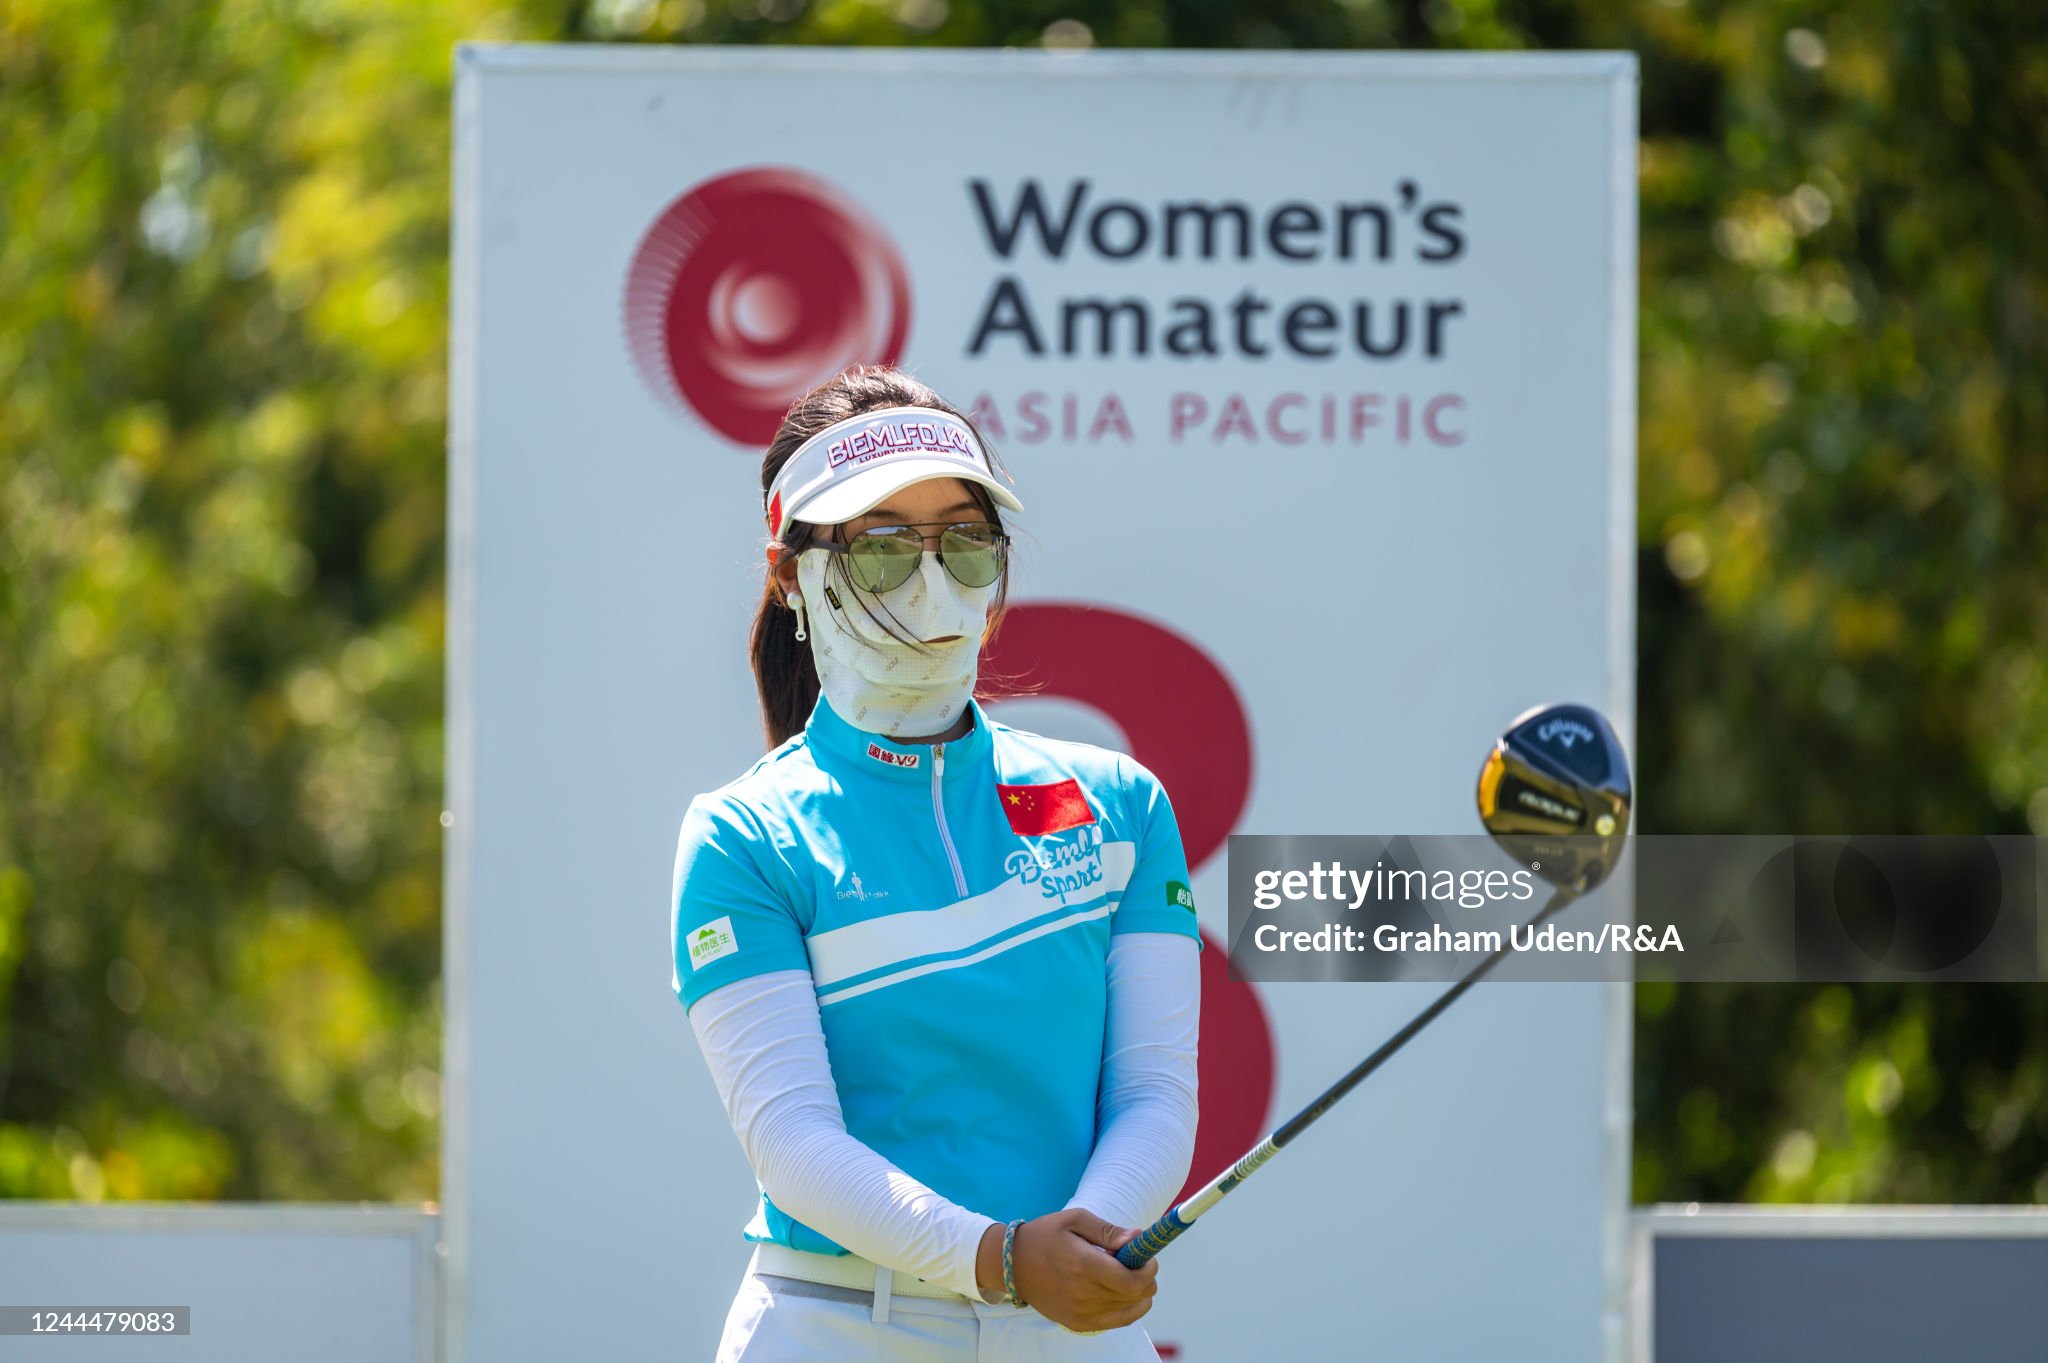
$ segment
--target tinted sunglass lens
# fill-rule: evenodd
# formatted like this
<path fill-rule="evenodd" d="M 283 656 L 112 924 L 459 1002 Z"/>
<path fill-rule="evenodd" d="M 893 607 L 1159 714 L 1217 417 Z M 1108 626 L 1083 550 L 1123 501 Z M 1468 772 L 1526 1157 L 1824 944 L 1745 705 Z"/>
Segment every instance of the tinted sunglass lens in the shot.
<path fill-rule="evenodd" d="M 848 569 L 855 585 L 867 591 L 877 593 L 888 591 L 908 580 L 914 571 L 922 550 L 922 541 L 909 531 L 886 532 L 868 531 L 855 536 L 850 546 Z"/>
<path fill-rule="evenodd" d="M 993 525 L 951 526 L 940 535 L 942 560 L 950 573 L 965 586 L 978 588 L 990 585 L 1000 577 L 1003 565 L 1003 542 L 999 531 Z"/>

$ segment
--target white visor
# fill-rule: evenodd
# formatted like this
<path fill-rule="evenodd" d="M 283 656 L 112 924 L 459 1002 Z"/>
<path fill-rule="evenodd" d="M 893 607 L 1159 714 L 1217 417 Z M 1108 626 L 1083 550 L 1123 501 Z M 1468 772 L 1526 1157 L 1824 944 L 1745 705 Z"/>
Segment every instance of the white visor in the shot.
<path fill-rule="evenodd" d="M 1000 506 L 1022 512 L 1022 504 L 993 474 L 985 451 L 969 425 L 952 414 L 923 407 L 894 407 L 864 413 L 836 423 L 810 438 L 785 462 L 769 489 L 766 511 L 770 536 L 779 537 L 786 522 L 798 519 L 821 525 L 839 524 L 860 515 L 906 485 L 929 478 L 954 477 L 986 487 Z"/>

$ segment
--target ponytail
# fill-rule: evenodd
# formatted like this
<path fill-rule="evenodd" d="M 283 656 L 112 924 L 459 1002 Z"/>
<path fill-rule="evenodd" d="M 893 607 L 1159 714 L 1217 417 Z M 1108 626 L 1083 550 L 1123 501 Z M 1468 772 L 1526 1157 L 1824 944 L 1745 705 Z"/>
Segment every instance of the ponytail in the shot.
<path fill-rule="evenodd" d="M 772 579 L 766 584 L 752 629 L 750 650 L 768 748 L 777 747 L 803 728 L 819 695 L 820 683 L 808 642 L 795 639 L 797 613 L 784 603 Z"/>

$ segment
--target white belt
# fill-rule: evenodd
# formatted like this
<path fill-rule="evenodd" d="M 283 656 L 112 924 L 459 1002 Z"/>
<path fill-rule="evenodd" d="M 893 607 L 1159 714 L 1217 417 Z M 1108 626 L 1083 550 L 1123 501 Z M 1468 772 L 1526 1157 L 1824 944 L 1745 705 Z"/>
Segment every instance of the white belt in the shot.
<path fill-rule="evenodd" d="M 791 1278 L 874 1293 L 874 1317 L 880 1322 L 888 1319 L 888 1301 L 891 1295 L 969 1302 L 970 1298 L 922 1279 L 900 1274 L 856 1255 L 835 1256 L 801 1251 L 777 1244 L 762 1242 L 756 1244 L 748 1272 Z"/>

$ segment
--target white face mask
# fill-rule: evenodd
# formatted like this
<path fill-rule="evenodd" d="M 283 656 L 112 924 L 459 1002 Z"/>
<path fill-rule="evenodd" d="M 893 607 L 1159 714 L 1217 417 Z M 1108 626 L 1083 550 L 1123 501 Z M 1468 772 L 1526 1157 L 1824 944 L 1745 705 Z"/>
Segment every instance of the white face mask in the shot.
<path fill-rule="evenodd" d="M 798 559 L 798 576 L 814 661 L 824 693 L 835 712 L 857 728 L 891 737 L 923 736 L 941 732 L 957 719 L 970 698 L 977 675 L 980 641 L 999 584 L 974 589 L 959 584 L 929 550 L 921 557 L 917 573 L 898 586 L 879 595 L 861 591 L 827 567 L 834 554 L 807 550 Z M 886 621 L 902 636 L 921 640 L 956 634 L 960 638 L 940 645 L 907 644 L 883 628 Z M 840 602 L 835 608 L 827 586 Z"/>

